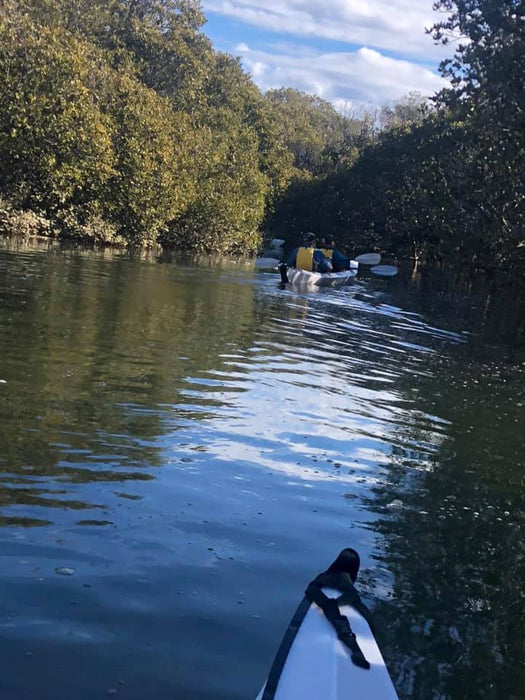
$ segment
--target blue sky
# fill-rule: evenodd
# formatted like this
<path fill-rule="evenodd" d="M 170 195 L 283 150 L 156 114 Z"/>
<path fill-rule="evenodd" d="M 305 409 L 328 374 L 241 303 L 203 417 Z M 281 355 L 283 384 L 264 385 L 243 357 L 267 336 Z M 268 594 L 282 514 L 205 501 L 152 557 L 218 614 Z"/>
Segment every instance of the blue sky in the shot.
<path fill-rule="evenodd" d="M 432 0 L 202 0 L 202 6 L 208 22 L 203 28 L 217 49 L 240 57 L 244 67 L 263 90 L 281 87 L 293 87 L 326 99 L 342 110 L 351 110 L 364 104 L 378 105 L 391 103 L 414 90 L 429 96 L 444 85 L 437 70 L 440 60 L 448 55 L 450 50 L 434 44 L 431 38 L 425 34 L 425 29 L 443 16 L 432 11 Z"/>

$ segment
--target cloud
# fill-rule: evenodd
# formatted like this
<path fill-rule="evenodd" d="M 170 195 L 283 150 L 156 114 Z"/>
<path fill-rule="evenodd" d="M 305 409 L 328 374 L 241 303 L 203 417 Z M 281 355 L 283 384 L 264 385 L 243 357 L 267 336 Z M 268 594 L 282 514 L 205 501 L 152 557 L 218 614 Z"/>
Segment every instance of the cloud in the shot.
<path fill-rule="evenodd" d="M 296 47 L 280 48 L 273 51 L 264 51 L 252 49 L 245 44 L 239 44 L 236 49 L 244 64 L 262 90 L 290 86 L 308 93 L 314 93 L 331 102 L 340 109 L 351 104 L 382 104 L 396 100 L 412 91 L 417 91 L 430 96 L 446 84 L 444 80 L 426 68 L 408 61 L 390 58 L 373 49 L 364 47 L 352 52 L 317 52 L 303 47 L 300 51 Z"/>
<path fill-rule="evenodd" d="M 435 45 L 430 37 L 425 34 L 425 29 L 440 19 L 440 15 L 432 11 L 432 0 L 204 0 L 203 7 L 206 13 L 232 18 L 261 29 L 303 37 L 333 40 L 340 42 L 390 51 L 422 60 L 435 62 L 446 55 L 447 49 Z"/>

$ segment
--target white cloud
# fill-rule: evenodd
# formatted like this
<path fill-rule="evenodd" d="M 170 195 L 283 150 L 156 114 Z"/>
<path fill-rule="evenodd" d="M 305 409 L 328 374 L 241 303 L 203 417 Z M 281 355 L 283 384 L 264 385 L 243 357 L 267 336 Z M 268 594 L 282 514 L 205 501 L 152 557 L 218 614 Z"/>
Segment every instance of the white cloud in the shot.
<path fill-rule="evenodd" d="M 206 13 L 226 16 L 262 29 L 287 33 L 296 36 L 334 40 L 348 44 L 373 47 L 415 57 L 421 60 L 435 62 L 445 55 L 447 50 L 440 46 L 435 46 L 431 38 L 425 34 L 425 29 L 443 17 L 432 11 L 432 0 L 204 0 L 203 7 Z"/>
<path fill-rule="evenodd" d="M 303 91 L 316 94 L 331 102 L 338 108 L 361 104 L 382 104 L 396 100 L 412 91 L 417 91 L 430 96 L 445 85 L 445 81 L 428 69 L 409 61 L 390 58 L 373 49 L 364 47 L 354 52 L 316 52 L 303 48 L 298 51 L 296 47 L 280 48 L 274 52 L 257 50 L 240 44 L 237 49 L 245 67 L 253 75 L 254 79 L 262 90 L 290 86 Z"/>
<path fill-rule="evenodd" d="M 255 61 L 252 66 L 251 71 L 253 78 L 257 79 L 263 76 L 268 71 L 268 66 L 264 63 L 259 61 Z"/>

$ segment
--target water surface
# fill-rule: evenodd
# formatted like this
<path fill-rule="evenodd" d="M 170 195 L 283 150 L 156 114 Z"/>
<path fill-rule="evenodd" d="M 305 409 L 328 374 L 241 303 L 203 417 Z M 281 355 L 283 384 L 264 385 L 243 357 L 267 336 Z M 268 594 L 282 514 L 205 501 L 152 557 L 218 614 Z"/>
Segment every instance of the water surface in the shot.
<path fill-rule="evenodd" d="M 464 279 L 454 284 L 408 271 L 387 280 L 361 275 L 352 287 L 308 293 L 279 289 L 276 277 L 233 262 L 219 266 L 134 259 L 124 254 L 10 247 L 0 249 L 0 551 L 3 603 L 0 619 L 0 646 L 4 662 L 0 685 L 1 698 L 38 699 L 115 697 L 138 700 L 149 697 L 231 700 L 254 697 L 266 674 L 283 629 L 307 581 L 345 546 L 355 546 L 362 555 L 361 587 L 376 613 L 379 638 L 400 698 L 522 698 L 525 685 L 522 662 L 523 554 L 523 317 L 518 301 Z"/>

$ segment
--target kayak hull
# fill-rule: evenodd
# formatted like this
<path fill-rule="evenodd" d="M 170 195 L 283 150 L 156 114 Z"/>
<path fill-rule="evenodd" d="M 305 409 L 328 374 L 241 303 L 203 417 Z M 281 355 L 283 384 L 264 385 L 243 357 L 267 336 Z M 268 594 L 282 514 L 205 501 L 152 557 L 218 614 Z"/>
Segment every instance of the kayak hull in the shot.
<path fill-rule="evenodd" d="M 324 273 L 320 273 L 294 268 L 288 268 L 287 273 L 288 281 L 290 285 L 305 287 L 328 286 L 341 286 L 350 282 L 357 275 L 359 263 L 351 260 L 351 268 L 340 272 Z"/>
<path fill-rule="evenodd" d="M 361 649 L 370 664 L 370 669 L 366 670 L 355 665 L 352 661 L 348 650 L 337 637 L 333 628 L 317 605 L 313 602 L 307 612 L 287 656 L 281 672 L 276 692 L 269 697 L 274 700 L 399 700 L 378 646 L 366 620 L 352 606 L 341 606 L 341 613 L 347 617 Z M 329 597 L 336 598 L 341 594 L 333 589 L 322 589 Z M 265 685 L 256 700 L 264 700 Z"/>

